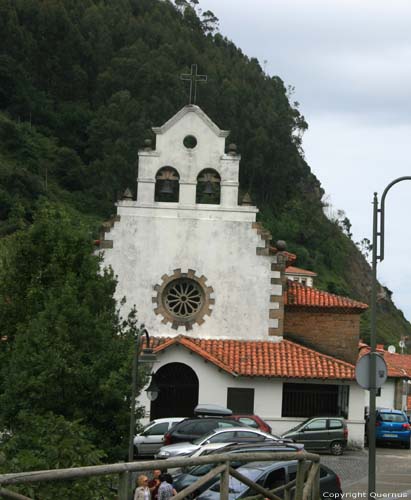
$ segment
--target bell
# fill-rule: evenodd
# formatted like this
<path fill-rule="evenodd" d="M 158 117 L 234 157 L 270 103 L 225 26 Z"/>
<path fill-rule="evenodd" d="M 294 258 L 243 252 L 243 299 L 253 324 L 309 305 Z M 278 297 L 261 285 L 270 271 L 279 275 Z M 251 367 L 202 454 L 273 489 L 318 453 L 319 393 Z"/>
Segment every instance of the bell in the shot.
<path fill-rule="evenodd" d="M 160 194 L 165 195 L 169 194 L 173 194 L 173 188 L 172 183 L 171 181 L 166 179 L 166 180 L 163 181 L 161 187 L 159 191 Z"/>
<path fill-rule="evenodd" d="M 213 195 L 214 193 L 213 187 L 211 182 L 212 181 L 208 180 L 205 185 L 204 192 L 204 194 L 209 195 Z"/>

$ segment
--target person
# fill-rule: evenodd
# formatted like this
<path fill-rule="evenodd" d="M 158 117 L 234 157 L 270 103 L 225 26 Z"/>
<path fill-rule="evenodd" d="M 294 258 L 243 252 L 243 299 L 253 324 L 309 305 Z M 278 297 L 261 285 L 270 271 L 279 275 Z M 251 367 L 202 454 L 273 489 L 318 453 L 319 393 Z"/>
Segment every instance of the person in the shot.
<path fill-rule="evenodd" d="M 152 479 L 149 481 L 148 486 L 150 490 L 151 494 L 151 499 L 153 500 L 157 500 L 158 490 L 158 489 L 160 485 L 160 479 L 161 473 L 162 473 L 160 469 L 155 469 L 154 471 L 153 469 Z"/>
<path fill-rule="evenodd" d="M 148 486 L 148 477 L 144 475 L 140 475 L 137 479 L 137 487 L 135 491 L 133 500 L 151 500 L 151 494 L 150 490 Z"/>
<path fill-rule="evenodd" d="M 172 483 L 173 481 L 171 475 L 168 473 L 164 473 L 160 475 L 160 485 L 158 489 L 157 500 L 169 500 L 172 496 L 176 495 L 176 490 L 173 488 Z"/>

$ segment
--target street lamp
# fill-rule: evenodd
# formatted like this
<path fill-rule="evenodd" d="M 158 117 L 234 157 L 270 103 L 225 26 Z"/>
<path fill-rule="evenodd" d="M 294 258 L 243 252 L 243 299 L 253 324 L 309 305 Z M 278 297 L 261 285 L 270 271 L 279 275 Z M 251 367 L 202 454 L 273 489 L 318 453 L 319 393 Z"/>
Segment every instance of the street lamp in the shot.
<path fill-rule="evenodd" d="M 130 416 L 128 460 L 131 463 L 134 458 L 134 439 L 136 420 L 136 400 L 137 392 L 138 370 L 138 363 L 153 364 L 156 360 L 156 356 L 152 348 L 149 347 L 150 343 L 150 337 L 147 331 L 142 324 L 140 328 L 137 332 L 135 338 L 135 349 L 133 354 L 132 375 L 132 389 L 131 393 Z M 142 341 L 141 338 L 145 334 L 147 347 L 143 349 L 140 356 L 140 350 Z M 150 387 L 153 383 L 153 378 L 150 385 Z M 154 394 L 154 392 L 151 388 L 151 393 Z M 157 396 L 158 394 L 158 387 L 157 389 Z"/>
<path fill-rule="evenodd" d="M 373 229 L 372 252 L 372 278 L 371 303 L 370 361 L 369 384 L 369 421 L 368 430 L 369 434 L 368 439 L 369 443 L 368 492 L 369 499 L 374 498 L 374 494 L 376 489 L 376 434 L 375 430 L 376 418 L 376 355 L 376 308 L 377 286 L 377 259 L 381 262 L 384 258 L 385 218 L 385 199 L 387 194 L 391 187 L 400 182 L 406 180 L 411 180 L 411 176 L 405 176 L 396 179 L 386 186 L 381 198 L 381 208 L 378 207 L 378 200 L 377 193 L 374 193 L 373 206 Z M 379 240 L 379 249 L 376 248 Z"/>
<path fill-rule="evenodd" d="M 147 397 L 150 401 L 154 401 L 156 400 L 158 396 L 159 390 L 158 386 L 155 380 L 155 375 L 153 372 L 151 375 L 151 381 L 149 385 L 146 389 Z"/>

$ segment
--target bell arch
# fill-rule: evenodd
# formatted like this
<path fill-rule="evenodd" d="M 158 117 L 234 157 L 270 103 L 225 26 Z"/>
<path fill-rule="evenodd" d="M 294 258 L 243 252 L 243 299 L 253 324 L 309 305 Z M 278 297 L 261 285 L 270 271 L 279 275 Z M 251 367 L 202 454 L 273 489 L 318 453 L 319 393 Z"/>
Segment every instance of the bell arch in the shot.
<path fill-rule="evenodd" d="M 159 389 L 157 400 L 151 402 L 150 415 L 151 420 L 158 418 L 173 416 L 180 417 L 188 417 L 193 415 L 193 410 L 198 403 L 199 385 L 199 380 L 194 370 L 189 366 L 183 363 L 173 362 L 162 366 L 155 374 L 155 379 Z"/>
<path fill-rule="evenodd" d="M 179 202 L 179 183 L 180 177 L 178 171 L 173 167 L 169 166 L 165 166 L 159 169 L 155 177 L 156 181 L 155 186 L 155 202 Z"/>
<path fill-rule="evenodd" d="M 221 178 L 219 174 L 216 170 L 212 169 L 204 169 L 199 173 L 197 177 L 196 198 L 196 203 L 201 204 L 215 204 L 219 205 L 221 197 Z"/>

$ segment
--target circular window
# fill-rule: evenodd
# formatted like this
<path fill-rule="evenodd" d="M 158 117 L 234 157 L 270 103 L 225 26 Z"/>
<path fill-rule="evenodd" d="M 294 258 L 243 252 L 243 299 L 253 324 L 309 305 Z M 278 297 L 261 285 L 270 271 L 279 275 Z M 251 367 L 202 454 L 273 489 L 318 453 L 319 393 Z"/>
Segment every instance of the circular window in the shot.
<path fill-rule="evenodd" d="M 197 144 L 197 140 L 194 136 L 190 135 L 188 135 L 184 138 L 183 142 L 184 146 L 188 149 L 194 149 Z"/>
<path fill-rule="evenodd" d="M 195 316 L 198 311 L 200 311 L 204 303 L 204 293 L 201 287 L 196 281 L 185 278 L 172 281 L 165 289 L 163 293 L 163 299 L 164 305 L 167 311 L 178 318 L 184 318 L 189 319 Z"/>
<path fill-rule="evenodd" d="M 196 323 L 200 325 L 204 322 L 204 315 L 211 315 L 211 307 L 214 303 L 214 298 L 210 297 L 213 293 L 213 288 L 206 284 L 207 279 L 203 276 L 197 277 L 194 270 L 190 270 L 186 273 L 182 273 L 180 269 L 176 269 L 172 275 L 164 275 L 162 278 L 162 283 L 154 286 L 154 289 L 157 293 L 156 297 L 153 297 L 153 301 L 156 305 L 154 312 L 163 317 L 162 323 L 171 323 L 172 328 L 176 329 L 180 326 L 184 326 L 188 330 L 192 329 L 192 325 Z"/>

